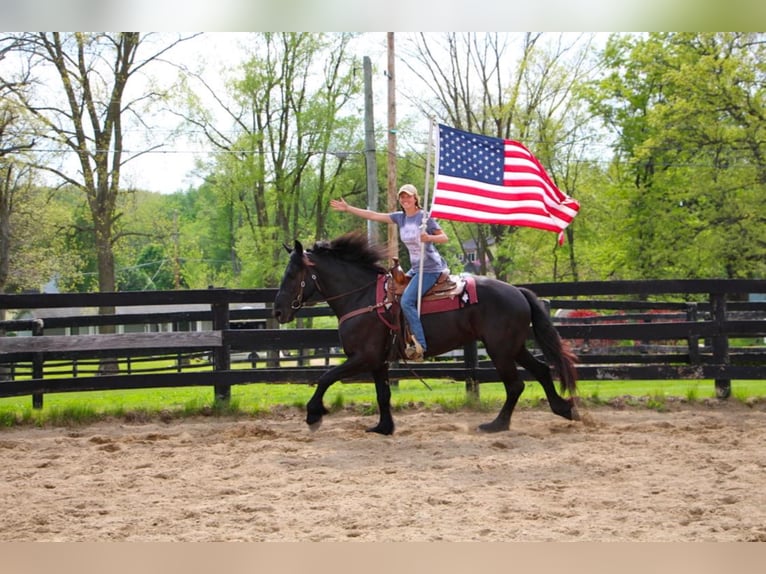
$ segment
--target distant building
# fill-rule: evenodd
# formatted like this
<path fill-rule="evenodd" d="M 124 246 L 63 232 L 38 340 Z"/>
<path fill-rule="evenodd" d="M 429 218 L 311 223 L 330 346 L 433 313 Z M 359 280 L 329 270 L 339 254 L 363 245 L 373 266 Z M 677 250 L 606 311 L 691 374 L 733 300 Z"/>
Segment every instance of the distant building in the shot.
<path fill-rule="evenodd" d="M 460 260 L 463 264 L 463 271 L 468 273 L 477 274 L 481 274 L 481 264 L 482 256 L 485 263 L 487 274 L 493 274 L 491 263 L 488 254 L 480 254 L 480 246 L 474 239 L 470 239 L 462 243 L 463 255 Z M 488 247 L 494 246 L 494 238 L 487 238 Z"/>

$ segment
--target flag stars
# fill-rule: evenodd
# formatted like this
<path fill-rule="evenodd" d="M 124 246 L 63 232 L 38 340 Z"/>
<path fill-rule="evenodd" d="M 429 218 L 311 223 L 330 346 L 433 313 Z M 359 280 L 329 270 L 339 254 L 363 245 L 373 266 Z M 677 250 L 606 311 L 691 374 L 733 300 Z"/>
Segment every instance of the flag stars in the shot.
<path fill-rule="evenodd" d="M 502 185 L 504 155 L 503 152 L 502 141 L 491 138 L 473 136 L 469 137 L 440 126 L 440 169 L 443 173 L 457 177 L 465 177 L 498 185 Z"/>

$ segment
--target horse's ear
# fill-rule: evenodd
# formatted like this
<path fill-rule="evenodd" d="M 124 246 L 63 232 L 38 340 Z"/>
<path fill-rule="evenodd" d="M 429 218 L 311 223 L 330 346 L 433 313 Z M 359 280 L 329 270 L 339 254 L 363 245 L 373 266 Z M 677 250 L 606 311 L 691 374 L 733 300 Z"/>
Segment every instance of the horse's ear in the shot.
<path fill-rule="evenodd" d="M 288 253 L 292 255 L 293 251 L 297 251 L 300 256 L 303 252 L 303 248 L 301 243 L 297 240 L 295 240 L 294 244 L 294 248 L 292 248 L 288 247 L 285 243 L 282 244 L 284 248 Z"/>

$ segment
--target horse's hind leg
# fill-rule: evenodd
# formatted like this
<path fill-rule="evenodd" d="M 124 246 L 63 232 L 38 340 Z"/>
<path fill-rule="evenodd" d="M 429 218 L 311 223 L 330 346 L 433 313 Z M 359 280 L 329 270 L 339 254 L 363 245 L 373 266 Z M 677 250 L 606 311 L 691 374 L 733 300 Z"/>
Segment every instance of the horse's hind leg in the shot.
<path fill-rule="evenodd" d="M 388 378 L 388 367 L 385 363 L 383 366 L 377 369 L 373 370 L 373 374 L 380 417 L 379 422 L 376 426 L 367 429 L 367 432 L 373 432 L 385 435 L 393 435 L 395 427 L 391 411 L 391 391 Z"/>
<path fill-rule="evenodd" d="M 522 347 L 515 360 L 536 378 L 542 386 L 552 412 L 569 420 L 580 420 L 572 399 L 567 400 L 560 396 L 556 390 L 551 374 L 551 369 L 547 364 L 539 360 L 532 355 L 526 347 Z"/>
<path fill-rule="evenodd" d="M 496 418 L 491 422 L 479 425 L 479 430 L 485 432 L 499 432 L 509 430 L 511 417 L 515 407 L 525 387 L 524 383 L 519 376 L 515 362 L 511 359 L 500 358 L 488 349 L 489 354 L 504 385 L 506 393 L 506 400 Z"/>

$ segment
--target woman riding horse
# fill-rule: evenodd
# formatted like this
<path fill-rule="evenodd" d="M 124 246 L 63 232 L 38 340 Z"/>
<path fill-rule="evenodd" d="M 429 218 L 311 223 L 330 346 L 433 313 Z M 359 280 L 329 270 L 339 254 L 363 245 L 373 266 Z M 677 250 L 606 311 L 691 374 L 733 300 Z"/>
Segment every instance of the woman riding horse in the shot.
<path fill-rule="evenodd" d="M 382 246 L 369 246 L 366 236 L 350 232 L 330 242 L 317 242 L 307 251 L 296 239 L 274 303 L 273 315 L 281 323 L 292 322 L 297 311 L 307 302 L 325 300 L 339 319 L 339 337 L 348 360 L 329 369 L 318 378 L 316 390 L 307 405 L 307 423 L 315 429 L 328 412 L 323 403 L 324 394 L 334 382 L 366 372 L 373 373 L 380 417 L 378 424 L 367 431 L 388 435 L 393 433 L 395 427 L 391 412 L 391 392 L 388 382 L 388 362 L 393 341 L 392 332 L 397 328 L 387 319 L 385 302 L 378 301 L 378 283 L 388 272 L 378 262 L 386 257 Z M 575 356 L 561 339 L 542 304 L 533 292 L 489 277 L 475 276 L 477 302 L 459 309 L 423 315 L 422 321 L 430 355 L 442 354 L 478 339 L 482 341 L 506 390 L 506 399 L 496 419 L 479 427 L 484 432 L 508 431 L 514 408 L 525 386 L 517 371 L 517 364 L 529 371 L 542 385 L 552 412 L 569 420 L 578 419 L 573 399 L 565 399 L 556 392 L 548 362 L 556 368 L 561 384 L 561 390 L 574 397 L 576 390 Z M 546 362 L 536 359 L 525 346 L 530 329 L 529 325 Z"/>
<path fill-rule="evenodd" d="M 449 238 L 436 221 L 426 215 L 420 204 L 419 194 L 413 184 L 405 184 L 399 190 L 398 197 L 402 210 L 397 212 L 385 213 L 354 207 L 347 204 L 344 199 L 331 200 L 330 205 L 334 210 L 347 212 L 367 220 L 397 225 L 402 243 L 407 247 L 411 266 L 406 274 L 410 280 L 403 293 L 400 300 L 402 310 L 412 332 L 414 343 L 406 347 L 405 352 L 407 359 L 414 361 L 422 361 L 427 351 L 427 342 L 423 329 L 418 306 L 418 298 L 435 284 L 442 273 L 449 272 L 447 264 L 436 249 L 435 244 L 448 242 Z M 423 262 L 421 279 L 420 268 L 421 258 Z"/>

